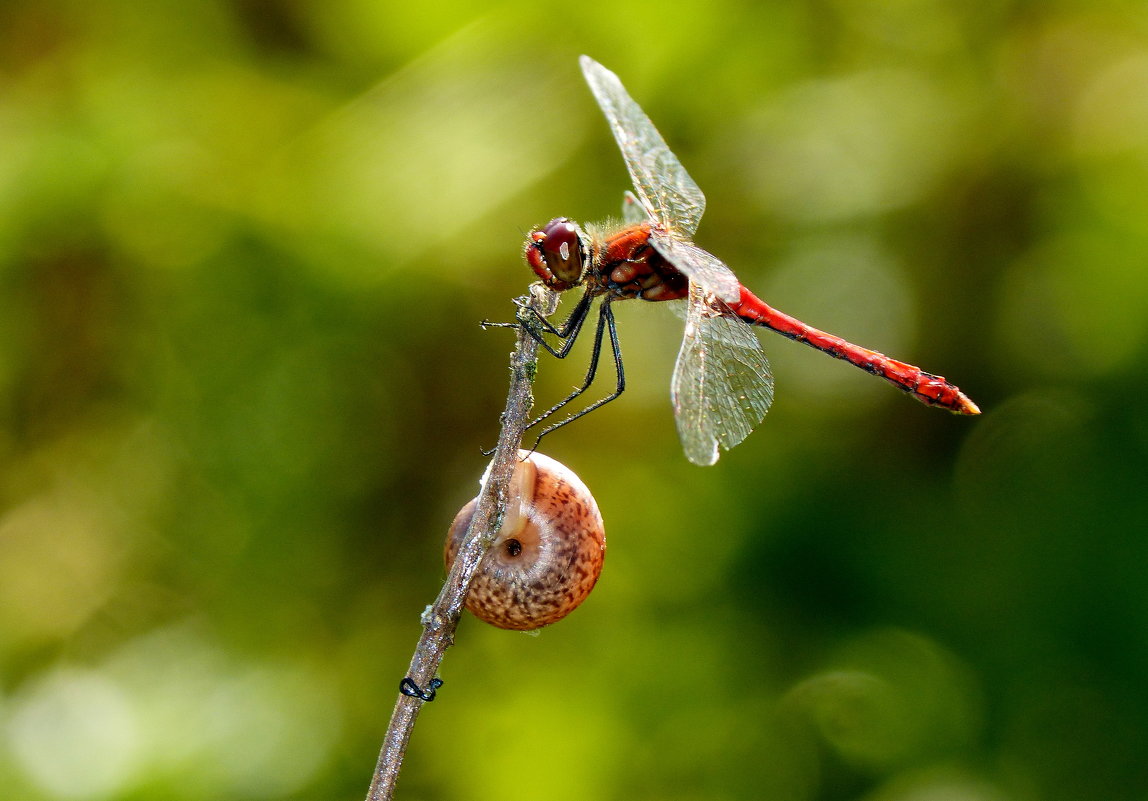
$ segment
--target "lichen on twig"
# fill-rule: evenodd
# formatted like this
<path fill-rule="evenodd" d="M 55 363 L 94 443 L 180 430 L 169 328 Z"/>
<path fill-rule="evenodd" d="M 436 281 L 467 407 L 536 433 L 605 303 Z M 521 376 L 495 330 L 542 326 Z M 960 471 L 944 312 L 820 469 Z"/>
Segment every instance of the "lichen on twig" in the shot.
<path fill-rule="evenodd" d="M 497 445 L 483 481 L 474 515 L 469 530 L 437 599 L 422 615 L 423 631 L 413 655 L 392 714 L 367 797 L 368 801 L 388 801 L 392 798 L 404 755 L 421 706 L 435 697 L 437 672 L 447 648 L 451 645 L 469 586 L 503 516 L 511 477 L 517 460 L 517 454 L 533 405 L 532 384 L 537 371 L 538 342 L 523 326 L 519 326 L 516 344 L 510 360 L 510 384 Z M 539 283 L 530 287 L 530 297 L 522 300 L 544 318 L 554 313 L 559 297 Z"/>

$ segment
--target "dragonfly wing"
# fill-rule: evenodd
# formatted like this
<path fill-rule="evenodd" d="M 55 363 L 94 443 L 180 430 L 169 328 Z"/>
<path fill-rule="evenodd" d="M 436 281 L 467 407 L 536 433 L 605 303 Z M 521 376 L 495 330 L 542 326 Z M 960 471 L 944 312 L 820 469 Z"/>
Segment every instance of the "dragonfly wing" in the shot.
<path fill-rule="evenodd" d="M 771 405 L 773 394 L 773 381 L 768 362 L 752 329 L 738 318 L 720 301 L 691 283 L 685 334 L 672 379 L 672 399 L 679 436 L 688 461 L 700 465 L 711 465 L 717 461 L 721 450 L 727 450 L 739 444 L 761 421 Z"/>
<path fill-rule="evenodd" d="M 686 237 L 694 234 L 705 208 L 705 198 L 703 193 L 668 147 L 660 134 L 640 107 L 629 95 L 615 74 L 587 56 L 582 56 L 580 61 L 584 75 L 616 138 L 637 194 L 650 217 L 663 228 L 680 230 Z"/>
<path fill-rule="evenodd" d="M 690 279 L 691 283 L 697 285 L 726 303 L 736 303 L 740 296 L 741 285 L 735 274 L 717 257 L 689 242 L 674 238 L 655 230 L 651 232 L 650 243 L 671 265 Z"/>
<path fill-rule="evenodd" d="M 624 223 L 628 225 L 634 225 L 649 222 L 650 218 L 644 207 L 632 191 L 627 190 L 624 193 L 622 208 L 622 215 Z"/>

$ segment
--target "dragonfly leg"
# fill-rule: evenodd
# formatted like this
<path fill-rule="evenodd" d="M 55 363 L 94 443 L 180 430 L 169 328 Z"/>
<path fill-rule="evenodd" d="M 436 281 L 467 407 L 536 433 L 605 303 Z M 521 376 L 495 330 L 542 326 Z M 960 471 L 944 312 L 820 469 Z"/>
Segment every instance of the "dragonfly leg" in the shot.
<path fill-rule="evenodd" d="M 616 385 L 614 391 L 609 395 L 556 423 L 548 426 L 540 432 L 534 445 L 536 449 L 543 436 L 599 408 L 620 396 L 625 389 L 625 377 L 614 315 L 608 298 L 603 301 L 600 310 L 593 343 L 590 365 L 582 385 L 565 398 L 531 422 L 526 428 L 530 428 L 543 422 L 588 390 L 595 378 L 601 355 L 601 349 L 604 332 L 608 331 L 616 375 Z"/>
<path fill-rule="evenodd" d="M 560 326 L 556 327 L 533 307 L 520 307 L 518 317 L 519 323 L 536 342 L 549 353 L 559 359 L 565 358 L 570 351 L 587 318 L 594 295 L 588 291 L 582 297 L 569 316 Z M 558 347 L 551 346 L 544 338 L 545 334 L 553 335 L 561 341 Z"/>
<path fill-rule="evenodd" d="M 516 323 L 491 323 L 483 320 L 482 326 L 522 328 L 543 348 L 554 357 L 562 359 L 568 355 L 584 325 L 594 297 L 592 291 L 586 291 L 567 319 L 557 327 L 530 305 L 520 304 Z M 604 314 L 609 317 L 612 332 L 613 322 L 612 312 L 605 312 L 609 305 L 604 301 L 595 337 L 592 361 L 584 385 L 558 404 L 528 424 L 525 429 L 532 428 L 559 410 L 587 389 L 592 381 L 596 371 L 600 352 Z M 546 341 L 545 335 L 553 335 L 561 341 L 556 348 Z M 482 453 L 488 456 L 493 453 L 493 448 Z M 616 334 L 612 333 L 612 338 L 616 341 Z"/>
<path fill-rule="evenodd" d="M 498 322 L 484 319 L 479 323 L 483 329 L 498 328 L 524 329 L 536 342 L 553 355 L 561 359 L 567 354 L 586 320 L 593 297 L 592 293 L 586 292 L 567 318 L 560 326 L 556 326 L 523 298 L 515 300 L 517 309 L 515 322 Z M 544 335 L 552 335 L 563 341 L 557 349 L 545 340 Z"/>

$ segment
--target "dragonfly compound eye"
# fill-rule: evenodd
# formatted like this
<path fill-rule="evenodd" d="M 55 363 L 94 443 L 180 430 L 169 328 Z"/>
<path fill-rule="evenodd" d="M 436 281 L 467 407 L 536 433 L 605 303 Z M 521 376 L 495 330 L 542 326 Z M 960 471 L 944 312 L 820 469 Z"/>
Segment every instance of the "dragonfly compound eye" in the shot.
<path fill-rule="evenodd" d="M 595 585 L 603 565 L 606 544 L 602 519 L 595 501 L 585 484 L 568 468 L 546 455 L 522 451 L 512 479 L 503 524 L 481 561 L 466 598 L 466 608 L 485 622 L 504 629 L 532 630 L 559 621 L 583 602 Z M 447 569 L 451 566 L 469 526 L 478 499 L 474 499 L 459 511 L 447 536 L 444 553 Z"/>
<path fill-rule="evenodd" d="M 557 218 L 552 220 L 543 228 L 532 233 L 527 245 L 526 258 L 531 267 L 547 286 L 557 291 L 562 291 L 576 286 L 582 282 L 587 262 L 585 238 L 579 226 L 566 218 Z"/>

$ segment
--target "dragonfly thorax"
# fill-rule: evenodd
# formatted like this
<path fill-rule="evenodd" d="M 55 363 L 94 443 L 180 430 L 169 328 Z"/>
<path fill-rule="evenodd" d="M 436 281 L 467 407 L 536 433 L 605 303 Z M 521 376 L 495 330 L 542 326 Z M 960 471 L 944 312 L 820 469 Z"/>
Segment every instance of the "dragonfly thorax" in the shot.
<path fill-rule="evenodd" d="M 525 257 L 530 266 L 546 286 L 556 291 L 563 291 L 579 285 L 584 282 L 590 261 L 585 234 L 577 224 L 566 218 L 555 218 L 543 227 L 532 232 L 526 242 Z"/>

